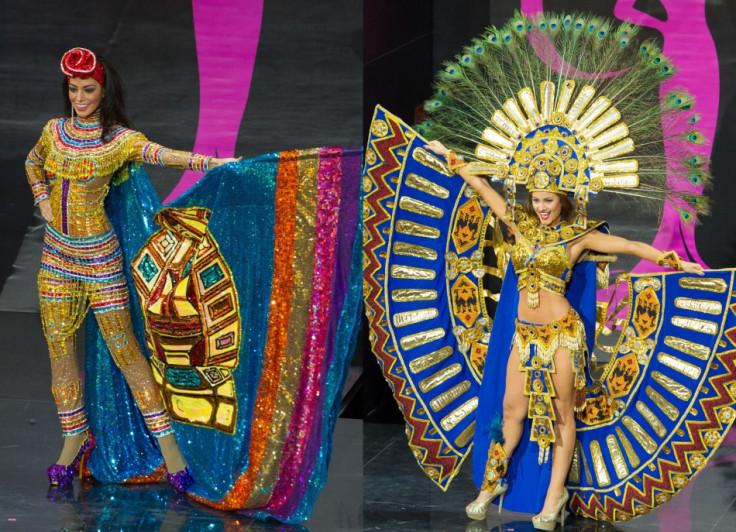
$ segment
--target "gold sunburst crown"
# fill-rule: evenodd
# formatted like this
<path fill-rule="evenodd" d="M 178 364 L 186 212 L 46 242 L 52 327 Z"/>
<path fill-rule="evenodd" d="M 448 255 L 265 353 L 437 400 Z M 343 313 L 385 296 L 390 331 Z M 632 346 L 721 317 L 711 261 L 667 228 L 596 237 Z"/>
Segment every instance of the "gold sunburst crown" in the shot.
<path fill-rule="evenodd" d="M 492 127 L 486 128 L 475 151 L 476 158 L 486 162 L 473 162 L 469 167 L 470 173 L 490 175 L 494 179 L 503 181 L 507 204 L 512 207 L 516 201 L 516 183 L 525 185 L 528 190 L 568 194 L 575 199 L 576 216 L 573 225 L 585 228 L 587 221 L 587 204 L 589 195 L 595 195 L 605 188 L 635 188 L 639 185 L 638 160 L 621 158 L 634 150 L 634 141 L 628 137 L 629 131 L 619 112 L 606 96 L 600 95 L 594 99 L 596 91 L 591 85 L 583 85 L 573 100 L 576 85 L 574 80 L 566 80 L 557 95 L 555 83 L 543 80 L 540 87 L 539 106 L 531 88 L 527 87 L 519 91 L 518 98 L 510 98 L 491 117 Z"/>

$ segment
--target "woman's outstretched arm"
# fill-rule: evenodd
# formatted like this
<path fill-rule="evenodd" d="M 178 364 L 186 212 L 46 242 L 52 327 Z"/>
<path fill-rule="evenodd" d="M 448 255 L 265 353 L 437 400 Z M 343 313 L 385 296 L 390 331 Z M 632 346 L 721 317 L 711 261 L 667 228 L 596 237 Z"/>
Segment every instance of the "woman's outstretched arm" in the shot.
<path fill-rule="evenodd" d="M 657 264 L 664 265 L 662 260 L 668 253 L 659 250 L 648 244 L 642 242 L 629 240 L 625 238 L 606 234 L 599 231 L 592 231 L 581 237 L 580 242 L 583 248 L 593 250 L 604 253 L 619 254 L 630 254 Z M 679 261 L 680 269 L 686 272 L 701 275 L 703 274 L 703 269 L 701 265 L 695 262 Z"/>
<path fill-rule="evenodd" d="M 202 172 L 206 172 L 218 166 L 231 162 L 236 162 L 243 158 L 219 158 L 178 150 L 174 150 L 149 141 L 143 137 L 144 140 L 137 142 L 129 159 L 157 165 L 180 169 L 187 169 Z"/>

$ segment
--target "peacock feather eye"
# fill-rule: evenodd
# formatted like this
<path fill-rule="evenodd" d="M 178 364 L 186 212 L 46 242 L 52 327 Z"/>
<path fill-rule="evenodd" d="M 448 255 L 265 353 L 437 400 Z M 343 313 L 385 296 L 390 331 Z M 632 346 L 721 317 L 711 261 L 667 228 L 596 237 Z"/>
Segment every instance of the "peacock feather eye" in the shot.
<path fill-rule="evenodd" d="M 443 103 L 438 100 L 429 100 L 424 103 L 424 108 L 427 112 L 431 112 L 441 107 Z"/>
<path fill-rule="evenodd" d="M 684 223 L 688 224 L 692 222 L 694 218 L 693 213 L 685 209 L 677 209 L 679 214 L 681 218 Z"/>

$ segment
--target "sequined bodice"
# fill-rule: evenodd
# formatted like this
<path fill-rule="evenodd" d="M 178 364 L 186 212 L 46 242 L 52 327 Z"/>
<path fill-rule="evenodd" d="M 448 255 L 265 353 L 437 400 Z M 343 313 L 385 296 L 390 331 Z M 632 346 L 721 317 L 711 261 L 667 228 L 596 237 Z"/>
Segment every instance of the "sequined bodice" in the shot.
<path fill-rule="evenodd" d="M 556 278 L 566 282 L 569 280 L 571 270 L 569 260 L 566 251 L 566 244 L 556 245 L 548 245 L 537 247 L 525 240 L 523 240 L 512 247 L 511 259 L 516 272 L 518 273 L 530 268 L 534 268 L 539 272 Z"/>
<path fill-rule="evenodd" d="M 513 211 L 514 222 L 519 233 L 511 252 L 511 260 L 518 277 L 518 290 L 528 290 L 528 303 L 530 308 L 536 308 L 539 304 L 538 293 L 540 289 L 557 295 L 564 296 L 572 271 L 573 264 L 571 264 L 567 254 L 568 243 L 601 224 L 591 221 L 585 229 L 575 227 L 566 222 L 553 226 L 545 226 L 534 216 L 528 215 L 524 209 L 518 206 Z"/>
<path fill-rule="evenodd" d="M 97 115 L 87 119 L 65 118 L 52 120 L 45 126 L 41 141 L 45 154 L 43 166 L 49 185 L 49 197 L 54 219 L 51 226 L 64 235 L 76 237 L 87 237 L 100 234 L 112 229 L 105 214 L 103 205 L 112 175 L 128 162 L 137 157 L 140 147 L 148 141 L 141 133 L 121 126 L 113 130 L 108 142 L 101 142 L 101 128 Z"/>

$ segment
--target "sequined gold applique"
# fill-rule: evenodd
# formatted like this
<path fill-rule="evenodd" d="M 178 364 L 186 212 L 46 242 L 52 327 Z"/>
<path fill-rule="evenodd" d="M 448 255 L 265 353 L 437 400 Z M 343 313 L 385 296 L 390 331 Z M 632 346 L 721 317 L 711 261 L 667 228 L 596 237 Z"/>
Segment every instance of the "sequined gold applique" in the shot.
<path fill-rule="evenodd" d="M 438 229 L 428 226 L 405 220 L 400 220 L 396 222 L 395 231 L 399 233 L 406 234 L 411 236 L 435 239 L 439 238 L 440 233 Z"/>
<path fill-rule="evenodd" d="M 402 196 L 399 201 L 400 208 L 410 212 L 424 216 L 441 219 L 444 215 L 444 211 L 440 208 L 419 200 L 406 196 Z"/>
<path fill-rule="evenodd" d="M 429 308 L 427 309 L 423 309 L 398 313 L 393 315 L 393 322 L 396 327 L 402 327 L 415 324 L 435 318 L 440 314 L 437 308 Z"/>
<path fill-rule="evenodd" d="M 452 355 L 453 351 L 451 347 L 447 346 L 441 349 L 422 356 L 411 361 L 409 365 L 410 370 L 414 373 L 418 373 L 427 369 L 439 363 Z"/>
<path fill-rule="evenodd" d="M 411 256 L 417 258 L 429 260 L 436 260 L 438 256 L 437 252 L 433 249 L 413 244 L 397 241 L 393 244 L 393 250 L 395 254 L 400 255 Z"/>
<path fill-rule="evenodd" d="M 449 191 L 445 188 L 414 173 L 410 173 L 406 178 L 405 183 L 406 185 L 431 195 L 444 199 L 449 198 Z"/>
<path fill-rule="evenodd" d="M 406 350 L 414 348 L 431 342 L 443 338 L 446 334 L 445 330 L 441 328 L 439 328 L 404 336 L 400 341 L 401 347 Z"/>
<path fill-rule="evenodd" d="M 610 485 L 611 481 L 601 450 L 600 445 L 597 440 L 593 440 L 590 444 L 590 449 L 597 481 L 599 486 L 604 487 Z"/>
<path fill-rule="evenodd" d="M 446 416 L 440 422 L 443 428 L 448 431 L 452 430 L 456 426 L 476 409 L 478 404 L 478 397 L 473 397 L 467 401 L 462 405 Z"/>
<path fill-rule="evenodd" d="M 430 401 L 430 406 L 434 412 L 438 412 L 443 409 L 453 401 L 470 389 L 470 381 L 466 380 L 448 390 Z"/>
<path fill-rule="evenodd" d="M 214 239 L 207 230 L 209 211 L 199 208 L 179 209 L 164 209 L 155 216 L 161 229 L 151 237 L 132 262 L 131 268 L 145 319 L 147 344 L 154 355 L 152 365 L 155 378 L 173 419 L 215 429 L 232 434 L 235 429 L 237 406 L 232 371 L 237 367 L 241 332 L 239 303 L 231 273 Z"/>
<path fill-rule="evenodd" d="M 417 301 L 429 301 L 437 299 L 438 295 L 436 290 L 428 289 L 394 289 L 391 294 L 392 301 L 403 303 Z"/>
<path fill-rule="evenodd" d="M 391 276 L 395 278 L 404 279 L 431 280 L 436 277 L 436 272 L 433 270 L 408 266 L 396 265 L 391 266 Z"/>
<path fill-rule="evenodd" d="M 703 360 L 707 360 L 710 356 L 710 349 L 706 346 L 680 338 L 671 336 L 666 336 L 664 340 L 665 345 L 681 352 L 685 353 Z"/>

